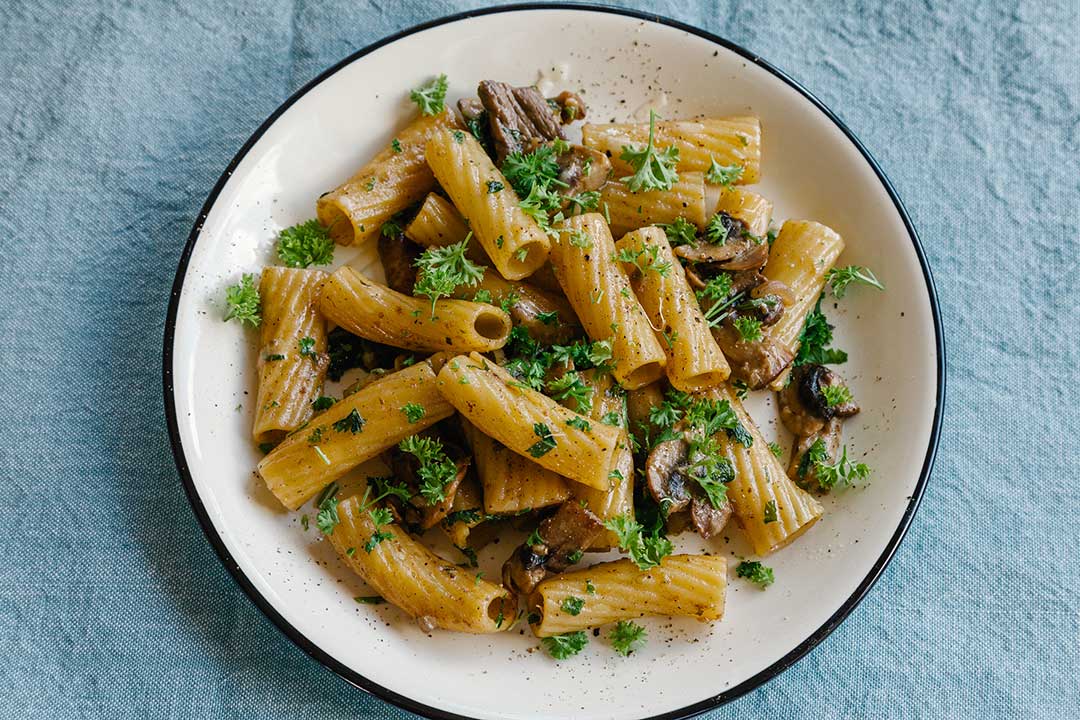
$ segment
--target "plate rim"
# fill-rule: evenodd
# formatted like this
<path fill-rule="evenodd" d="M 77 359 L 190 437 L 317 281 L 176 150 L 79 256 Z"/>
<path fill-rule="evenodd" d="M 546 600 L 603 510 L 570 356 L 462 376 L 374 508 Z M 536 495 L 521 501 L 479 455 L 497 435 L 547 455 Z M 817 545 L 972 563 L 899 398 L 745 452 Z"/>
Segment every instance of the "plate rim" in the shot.
<path fill-rule="evenodd" d="M 862 601 L 888 565 L 905 536 L 924 495 L 935 462 L 942 428 L 946 387 L 946 351 L 936 285 L 918 233 L 900 197 L 879 164 L 854 133 L 827 105 L 786 73 L 740 45 L 708 31 L 665 16 L 617 6 L 582 3 L 530 2 L 498 5 L 451 14 L 416 24 L 380 39 L 352 53 L 315 76 L 281 103 L 255 130 L 224 169 L 199 212 L 181 254 L 171 290 L 163 337 L 163 392 L 168 433 L 172 452 L 186 495 L 203 532 L 230 575 L 261 612 L 303 652 L 353 686 L 409 712 L 438 720 L 477 720 L 473 717 L 444 711 L 409 698 L 375 682 L 331 656 L 285 619 L 256 588 L 227 549 L 194 485 L 180 438 L 173 373 L 173 349 L 180 296 L 190 260 L 206 219 L 234 170 L 277 119 L 303 96 L 344 67 L 386 45 L 436 26 L 488 15 L 532 10 L 566 10 L 614 14 L 663 25 L 693 34 L 733 52 L 769 72 L 805 98 L 846 136 L 873 170 L 902 219 L 924 275 L 934 329 L 936 353 L 936 402 L 928 446 L 917 483 L 897 528 L 866 576 L 829 619 L 780 659 L 739 684 L 712 697 L 641 720 L 684 720 L 724 705 L 765 684 L 796 663 L 833 632 Z"/>

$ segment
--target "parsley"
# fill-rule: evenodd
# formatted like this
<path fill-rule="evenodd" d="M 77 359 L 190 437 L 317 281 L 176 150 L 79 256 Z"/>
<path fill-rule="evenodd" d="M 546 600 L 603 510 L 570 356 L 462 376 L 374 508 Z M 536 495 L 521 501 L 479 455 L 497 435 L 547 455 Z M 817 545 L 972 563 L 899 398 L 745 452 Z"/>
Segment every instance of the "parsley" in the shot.
<path fill-rule="evenodd" d="M 510 291 L 500 303 L 500 308 L 505 312 L 509 313 L 512 308 L 517 304 L 521 297 L 515 291 Z"/>
<path fill-rule="evenodd" d="M 306 532 L 309 528 L 309 518 L 306 513 L 301 515 L 300 522 L 303 529 Z"/>
<path fill-rule="evenodd" d="M 471 232 L 461 242 L 443 247 L 433 247 L 428 249 L 418 257 L 414 264 L 419 270 L 418 277 L 413 289 L 414 294 L 430 297 L 432 304 L 432 318 L 435 318 L 435 305 L 438 298 L 451 296 L 459 285 L 475 286 L 483 277 L 484 269 L 468 260 L 465 256 Z"/>
<path fill-rule="evenodd" d="M 365 544 L 364 548 L 366 552 L 370 554 L 375 548 L 379 544 L 383 541 L 393 537 L 392 533 L 382 530 L 382 528 L 391 523 L 393 519 L 392 513 L 387 508 L 377 508 L 367 511 L 376 529 Z"/>
<path fill-rule="evenodd" d="M 233 318 L 242 324 L 247 323 L 256 328 L 261 323 L 260 308 L 260 297 L 258 289 L 255 287 L 253 275 L 244 273 L 239 283 L 226 289 L 226 300 L 228 307 L 228 311 L 224 318 L 227 321 Z"/>
<path fill-rule="evenodd" d="M 770 524 L 778 521 L 778 514 L 777 505 L 775 500 L 769 500 L 764 504 L 763 511 L 763 524 Z"/>
<path fill-rule="evenodd" d="M 748 316 L 739 316 L 734 321 L 734 326 L 743 341 L 750 342 L 756 342 L 762 340 L 762 334 L 761 330 L 762 324 L 759 319 Z"/>
<path fill-rule="evenodd" d="M 697 291 L 696 296 L 703 309 L 703 315 L 711 328 L 720 324 L 726 316 L 726 311 L 740 299 L 741 293 L 730 296 L 733 282 L 731 276 L 726 273 L 721 273 L 707 282 L 705 288 Z"/>
<path fill-rule="evenodd" d="M 825 275 L 826 283 L 830 284 L 836 298 L 843 298 L 850 283 L 855 282 L 870 286 L 882 291 L 885 289 L 883 285 L 869 268 L 856 265 L 850 265 L 842 268 L 831 268 Z"/>
<path fill-rule="evenodd" d="M 837 364 L 847 362 L 847 353 L 841 350 L 826 347 L 833 341 L 833 326 L 829 323 L 820 309 L 822 296 L 807 317 L 799 338 L 799 350 L 793 362 L 794 367 L 805 364 Z"/>
<path fill-rule="evenodd" d="M 326 410 L 337 402 L 334 398 L 326 396 L 320 396 L 312 403 L 314 411 L 319 412 Z"/>
<path fill-rule="evenodd" d="M 853 401 L 853 397 L 849 389 L 843 385 L 821 385 L 821 392 L 825 399 L 827 406 L 831 408 Z"/>
<path fill-rule="evenodd" d="M 448 86 L 448 82 L 446 74 L 441 74 L 431 82 L 411 91 L 410 99 L 417 104 L 422 114 L 429 116 L 436 115 L 444 111 L 444 104 Z"/>
<path fill-rule="evenodd" d="M 403 230 L 400 224 L 394 220 L 391 219 L 381 225 L 380 230 L 380 234 L 384 237 L 393 238 L 402 234 Z"/>
<path fill-rule="evenodd" d="M 323 534 L 332 534 L 334 529 L 340 521 L 338 513 L 338 504 L 336 496 L 339 488 L 337 482 L 333 482 L 324 489 L 316 502 L 318 510 L 316 517 L 316 525 Z"/>
<path fill-rule="evenodd" d="M 457 144 L 462 144 L 465 139 L 465 135 L 462 131 L 458 130 L 451 131 L 452 136 Z"/>
<path fill-rule="evenodd" d="M 549 326 L 558 324 L 558 310 L 551 310 L 553 311 L 541 312 L 535 317 L 542 323 Z"/>
<path fill-rule="evenodd" d="M 572 565 L 578 563 L 584 557 L 584 553 L 581 549 L 577 549 L 567 557 L 568 562 Z"/>
<path fill-rule="evenodd" d="M 406 502 L 411 499 L 412 493 L 404 483 L 396 484 L 394 476 L 369 476 L 367 479 L 369 485 L 373 487 L 376 495 L 374 502 L 377 502 L 387 497 L 393 496 L 397 497 Z"/>
<path fill-rule="evenodd" d="M 737 577 L 746 579 L 764 589 L 774 583 L 774 576 L 772 568 L 763 565 L 757 561 L 741 561 L 736 569 L 736 573 Z"/>
<path fill-rule="evenodd" d="M 680 245 L 695 244 L 697 240 L 697 230 L 696 226 L 684 217 L 680 216 L 675 219 L 675 221 L 669 224 L 660 224 L 659 227 L 664 230 L 669 243 L 672 247 L 676 247 Z"/>
<path fill-rule="evenodd" d="M 600 421 L 603 424 L 615 427 L 622 427 L 622 415 L 617 411 L 609 411 L 601 416 Z"/>
<path fill-rule="evenodd" d="M 708 221 L 705 231 L 705 237 L 711 244 L 718 245 L 724 244 L 728 241 L 733 225 L 731 217 L 725 213 L 721 212 L 716 214 Z"/>
<path fill-rule="evenodd" d="M 401 451 L 415 456 L 421 465 L 416 474 L 420 482 L 420 493 L 429 504 L 434 505 L 445 500 L 445 487 L 457 476 L 458 467 L 445 453 L 441 442 L 437 439 L 413 435 L 401 441 L 398 446 Z"/>
<path fill-rule="evenodd" d="M 578 372 L 573 371 L 567 373 L 560 377 L 547 383 L 546 389 L 555 400 L 574 400 L 576 412 L 584 414 L 592 410 L 592 397 L 593 393 L 591 387 L 582 380 Z"/>
<path fill-rule="evenodd" d="M 400 408 L 400 409 L 406 416 L 409 423 L 414 423 L 418 422 L 425 417 L 426 413 L 424 406 L 416 403 L 408 403 Z"/>
<path fill-rule="evenodd" d="M 585 584 L 585 589 L 588 594 L 596 594 L 596 586 L 592 583 L 591 579 L 586 579 Z"/>
<path fill-rule="evenodd" d="M 834 464 L 828 464 L 821 460 L 817 461 L 816 474 L 819 485 L 824 489 L 830 489 L 839 484 L 850 485 L 867 478 L 870 473 L 870 467 L 864 463 L 851 463 L 848 458 L 846 445 L 839 460 Z"/>
<path fill-rule="evenodd" d="M 743 400 L 747 398 L 749 391 L 749 387 L 746 382 L 739 380 L 735 380 L 732 384 L 732 386 L 735 390 L 737 399 Z"/>
<path fill-rule="evenodd" d="M 382 597 L 375 595 L 377 596 L 358 596 L 354 597 L 354 601 L 361 604 L 376 605 L 382 604 L 386 602 Z"/>
<path fill-rule="evenodd" d="M 504 189 L 503 183 L 496 180 L 490 180 L 486 182 L 487 192 L 490 194 L 500 191 Z"/>
<path fill-rule="evenodd" d="M 536 527 L 530 534 L 524 543 L 529 547 L 546 545 L 546 544 L 539 532 L 539 527 Z"/>
<path fill-rule="evenodd" d="M 541 642 L 545 650 L 556 660 L 562 660 L 578 654 L 588 644 L 588 639 L 584 630 L 542 638 Z"/>
<path fill-rule="evenodd" d="M 647 633 L 643 627 L 631 621 L 620 620 L 609 634 L 613 649 L 622 656 L 627 656 L 644 645 Z"/>
<path fill-rule="evenodd" d="M 572 616 L 576 616 L 580 614 L 583 608 L 585 600 L 572 596 L 567 596 L 562 602 L 560 606 L 562 611 Z"/>
<path fill-rule="evenodd" d="M 658 258 L 660 247 L 655 245 L 642 245 L 634 248 L 625 247 L 617 252 L 614 259 L 620 262 L 633 264 L 642 275 L 652 271 L 666 278 L 670 272 L 672 266 L 670 262 L 662 261 Z"/>
<path fill-rule="evenodd" d="M 541 457 L 549 452 L 557 446 L 556 441 L 547 425 L 540 423 L 535 423 L 533 427 L 534 434 L 540 438 L 538 441 L 528 448 L 528 452 L 532 457 L 537 458 Z"/>
<path fill-rule="evenodd" d="M 301 356 L 313 358 L 317 356 L 315 349 L 315 340 L 310 337 L 303 337 L 298 340 L 299 353 Z"/>
<path fill-rule="evenodd" d="M 586 191 L 570 196 L 564 198 L 572 207 L 571 214 L 578 214 L 597 209 L 601 198 L 600 191 L 593 191 Z"/>
<path fill-rule="evenodd" d="M 730 404 L 727 400 L 717 400 L 700 399 L 692 401 L 687 408 L 685 417 L 692 428 L 699 431 L 705 436 L 712 436 L 724 429 L 730 438 L 734 439 L 745 447 L 752 447 L 753 437 L 741 423 Z"/>
<path fill-rule="evenodd" d="M 670 555 L 673 551 L 672 543 L 665 537 L 659 534 L 659 529 L 646 534 L 642 525 L 623 513 L 604 522 L 605 527 L 615 533 L 620 549 L 628 552 L 631 560 L 643 571 L 659 565 L 663 557 Z"/>
<path fill-rule="evenodd" d="M 796 475 L 800 480 L 805 478 L 808 472 L 814 469 L 819 465 L 827 463 L 828 457 L 828 453 L 824 442 L 821 438 L 817 438 L 811 445 L 803 455 L 796 470 Z"/>
<path fill-rule="evenodd" d="M 356 408 L 353 408 L 350 413 L 340 420 L 333 423 L 333 428 L 339 432 L 355 434 L 361 433 L 366 422 L 365 418 L 361 416 Z"/>
<path fill-rule="evenodd" d="M 707 182 L 729 188 L 740 179 L 743 173 L 743 167 L 737 164 L 726 166 L 719 165 L 715 159 L 710 154 L 710 168 L 706 171 L 705 176 Z"/>
<path fill-rule="evenodd" d="M 307 442 L 312 445 L 315 445 L 322 441 L 325 430 L 322 426 L 314 430 L 307 438 Z"/>
<path fill-rule="evenodd" d="M 480 302 L 490 304 L 494 304 L 492 295 L 488 289 L 481 289 L 476 292 L 473 298 L 473 302 Z"/>
<path fill-rule="evenodd" d="M 526 197 L 537 187 L 547 190 L 550 186 L 566 185 L 557 179 L 560 171 L 553 147 L 541 146 L 531 153 L 511 153 L 505 158 L 501 171 L 520 197 Z"/>
<path fill-rule="evenodd" d="M 617 468 L 610 471 L 608 475 L 608 480 L 615 482 L 622 482 L 625 478 L 621 471 Z"/>
<path fill-rule="evenodd" d="M 566 423 L 569 426 L 588 433 L 591 429 L 591 424 L 583 418 L 579 417 L 575 417 L 567 420 Z"/>
<path fill-rule="evenodd" d="M 578 248 L 587 249 L 592 247 L 592 240 L 584 231 L 578 230 L 573 230 L 568 233 L 568 239 L 571 245 Z"/>
<path fill-rule="evenodd" d="M 282 354 L 278 354 L 268 354 L 264 356 L 264 360 L 270 362 L 280 361 L 286 359 L 286 355 Z"/>
<path fill-rule="evenodd" d="M 782 458 L 783 454 L 783 450 L 779 444 L 774 441 L 768 443 L 768 448 L 777 459 Z"/>
<path fill-rule="evenodd" d="M 635 171 L 633 175 L 620 178 L 634 194 L 644 190 L 669 190 L 679 180 L 676 168 L 679 157 L 679 148 L 674 146 L 658 151 L 654 145 L 655 123 L 657 117 L 655 111 L 650 111 L 650 119 L 648 143 L 644 148 L 638 149 L 631 146 L 623 146 L 620 159 L 630 164 Z"/>
<path fill-rule="evenodd" d="M 332 262 L 335 244 L 326 228 L 321 225 L 318 220 L 313 219 L 285 229 L 280 232 L 277 243 L 277 255 L 284 265 L 295 268 L 305 268 L 313 264 L 324 265 Z"/>
<path fill-rule="evenodd" d="M 399 154 L 403 152 L 403 149 L 399 139 L 398 138 L 394 138 L 391 143 L 391 146 L 394 153 Z"/>

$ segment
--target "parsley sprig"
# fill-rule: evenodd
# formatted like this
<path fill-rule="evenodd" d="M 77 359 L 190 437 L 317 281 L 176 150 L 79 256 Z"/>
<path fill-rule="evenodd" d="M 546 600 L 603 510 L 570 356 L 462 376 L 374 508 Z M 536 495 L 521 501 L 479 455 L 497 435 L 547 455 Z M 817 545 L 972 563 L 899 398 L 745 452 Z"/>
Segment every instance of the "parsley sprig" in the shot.
<path fill-rule="evenodd" d="M 261 323 L 260 306 L 260 297 L 258 289 L 254 284 L 254 278 L 252 274 L 244 273 L 240 282 L 226 289 L 226 300 L 228 307 L 228 311 L 224 318 L 226 321 L 233 319 L 243 324 L 248 324 L 255 328 Z"/>
<path fill-rule="evenodd" d="M 588 644 L 588 638 L 583 630 L 541 638 L 542 647 L 556 660 L 563 660 L 578 654 Z"/>
<path fill-rule="evenodd" d="M 849 265 L 845 267 L 831 268 L 825 275 L 826 282 L 831 286 L 835 298 L 844 298 L 848 285 L 853 282 L 873 287 L 884 292 L 884 286 L 869 268 L 856 265 Z"/>
<path fill-rule="evenodd" d="M 643 646 L 646 641 L 647 633 L 643 627 L 631 621 L 625 620 L 620 620 L 609 634 L 613 649 L 622 656 L 626 656 Z"/>
<path fill-rule="evenodd" d="M 736 568 L 736 573 L 737 577 L 746 579 L 764 589 L 774 583 L 774 576 L 773 569 L 763 565 L 758 561 L 742 561 Z"/>
<path fill-rule="evenodd" d="M 428 116 L 437 115 L 445 110 L 445 98 L 448 88 L 448 80 L 446 74 L 441 74 L 431 82 L 415 89 L 410 92 L 410 99 L 417 104 L 422 114 Z"/>
<path fill-rule="evenodd" d="M 295 268 L 305 268 L 311 265 L 323 265 L 332 263 L 335 244 L 326 228 L 315 218 L 303 223 L 286 228 L 279 233 L 276 250 L 279 258 L 284 265 Z"/>
<path fill-rule="evenodd" d="M 419 271 L 413 290 L 414 294 L 429 297 L 432 303 L 432 319 L 435 319 L 435 307 L 438 299 L 451 296 L 460 285 L 474 286 L 482 280 L 485 270 L 465 257 L 471 232 L 460 242 L 443 247 L 433 247 L 428 249 L 417 258 L 414 265 Z"/>
<path fill-rule="evenodd" d="M 697 227 L 684 217 L 679 216 L 672 223 L 659 225 L 659 227 L 665 231 L 669 244 L 673 247 L 689 244 L 695 244 L 697 241 Z"/>
<path fill-rule="evenodd" d="M 656 245 L 641 244 L 636 247 L 624 247 L 615 254 L 615 260 L 619 262 L 633 264 L 642 275 L 651 272 L 655 272 L 662 277 L 668 277 L 672 267 L 670 262 L 659 260 L 660 247 Z"/>
<path fill-rule="evenodd" d="M 808 314 L 799 338 L 800 346 L 793 363 L 794 367 L 805 364 L 837 364 L 846 362 L 848 357 L 845 351 L 827 347 L 833 340 L 833 328 L 820 309 L 823 294 L 818 300 L 813 310 Z"/>
<path fill-rule="evenodd" d="M 632 561 L 643 571 L 659 565 L 662 559 L 673 552 L 673 544 L 659 532 L 661 528 L 657 527 L 646 533 L 644 526 L 623 513 L 604 522 L 605 527 L 615 533 L 619 547 L 628 553 Z"/>
<path fill-rule="evenodd" d="M 650 110 L 649 134 L 646 146 L 642 148 L 626 145 L 622 146 L 620 158 L 629 164 L 635 170 L 634 174 L 620 179 L 634 193 L 646 190 L 669 190 L 679 179 L 676 168 L 679 157 L 679 147 L 673 146 L 659 151 L 655 145 L 655 124 L 657 117 L 655 111 Z"/>
<path fill-rule="evenodd" d="M 726 166 L 720 165 L 710 154 L 710 166 L 705 175 L 705 180 L 709 183 L 729 188 L 740 179 L 743 173 L 743 167 L 737 164 Z"/>
<path fill-rule="evenodd" d="M 457 464 L 446 455 L 442 444 L 437 438 L 414 435 L 403 439 L 398 446 L 401 451 L 413 455 L 420 462 L 416 475 L 420 482 L 420 493 L 431 506 L 446 500 L 445 487 L 457 476 L 458 470 Z"/>

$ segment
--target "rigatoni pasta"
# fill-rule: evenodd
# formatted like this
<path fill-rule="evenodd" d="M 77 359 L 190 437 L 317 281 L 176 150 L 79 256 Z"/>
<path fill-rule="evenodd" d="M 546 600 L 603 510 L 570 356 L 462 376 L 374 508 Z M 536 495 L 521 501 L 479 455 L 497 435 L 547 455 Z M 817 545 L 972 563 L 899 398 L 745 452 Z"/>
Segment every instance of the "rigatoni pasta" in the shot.
<path fill-rule="evenodd" d="M 265 269 L 261 275 L 259 289 L 262 300 L 262 323 L 258 364 L 259 384 L 253 433 L 256 443 L 275 442 L 307 422 L 314 412 L 312 405 L 323 385 L 328 364 L 326 323 L 317 308 L 318 286 L 326 276 L 323 272 L 303 269 L 271 267 Z"/>
<path fill-rule="evenodd" d="M 610 226 L 611 233 L 617 236 L 648 225 L 674 223 L 680 216 L 700 228 L 704 228 L 707 220 L 706 192 L 703 174 L 698 172 L 686 172 L 680 174 L 677 182 L 669 189 L 658 189 L 633 192 L 622 182 L 608 182 L 601 191 L 600 203 Z"/>
<path fill-rule="evenodd" d="M 477 473 L 483 489 L 483 508 L 486 513 L 496 515 L 511 514 L 558 505 L 571 497 L 567 481 L 556 473 L 509 449 L 503 444 L 476 428 L 466 421 L 463 425 L 472 451 Z"/>
<path fill-rule="evenodd" d="M 771 221 L 773 206 L 770 200 L 759 194 L 740 186 L 736 186 L 724 190 L 720 195 L 716 209 L 717 212 L 723 212 L 743 222 L 751 234 L 762 239 L 767 235 Z"/>

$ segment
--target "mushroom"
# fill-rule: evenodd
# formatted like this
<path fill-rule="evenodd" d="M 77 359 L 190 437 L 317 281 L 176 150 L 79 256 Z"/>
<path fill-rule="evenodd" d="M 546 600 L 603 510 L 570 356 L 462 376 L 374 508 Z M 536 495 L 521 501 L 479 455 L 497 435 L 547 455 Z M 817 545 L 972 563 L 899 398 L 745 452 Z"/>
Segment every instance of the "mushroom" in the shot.
<path fill-rule="evenodd" d="M 558 107 L 560 120 L 564 124 L 568 124 L 575 121 L 580 121 L 586 118 L 587 109 L 584 100 L 576 93 L 569 91 L 563 91 L 553 99 L 548 101 L 554 103 Z"/>
<path fill-rule="evenodd" d="M 479 99 L 487 113 L 489 125 L 499 164 L 511 153 L 527 151 L 538 142 L 543 142 L 564 137 L 559 120 L 551 106 L 541 93 L 534 87 L 513 87 L 506 83 L 486 80 L 480 82 L 478 88 Z"/>
<path fill-rule="evenodd" d="M 419 247 L 399 232 L 385 234 L 380 233 L 377 245 L 378 252 L 384 271 L 387 286 L 397 292 L 407 295 L 412 295 L 416 279 L 416 270 L 414 263 L 421 253 Z"/>
<path fill-rule="evenodd" d="M 577 554 L 589 548 L 605 527 L 595 515 L 573 500 L 562 504 L 554 515 L 541 522 L 537 530 L 537 535 L 542 541 L 537 544 L 524 543 L 515 549 L 503 566 L 503 585 L 515 592 L 527 594 L 549 574 L 561 572 L 577 560 Z"/>
<path fill-rule="evenodd" d="M 760 389 L 780 375 L 792 362 L 794 355 L 787 347 L 766 335 L 759 340 L 749 341 L 744 339 L 734 324 L 735 316 L 728 316 L 720 325 L 712 329 L 713 335 L 731 366 L 733 379 L 744 382 L 750 389 Z"/>
<path fill-rule="evenodd" d="M 714 269 L 731 270 L 748 270 L 761 268 L 767 260 L 769 250 L 768 245 L 749 233 L 745 224 L 740 220 L 724 212 L 720 212 L 717 216 L 725 231 L 720 242 L 701 241 L 676 247 L 673 251 L 676 255 L 692 263 L 708 263 L 714 265 Z"/>
<path fill-rule="evenodd" d="M 669 514 L 673 516 L 689 508 L 689 522 L 702 537 L 707 539 L 721 532 L 732 515 L 730 500 L 718 508 L 713 505 L 689 472 L 689 445 L 684 436 L 658 444 L 650 453 L 646 462 L 646 485 L 654 500 L 666 507 Z"/>
<path fill-rule="evenodd" d="M 605 153 L 580 145 L 571 144 L 567 150 L 556 157 L 559 168 L 559 181 L 566 184 L 560 191 L 565 196 L 570 197 L 585 192 L 597 190 L 605 184 L 611 174 L 612 168 L 610 160 Z"/>

